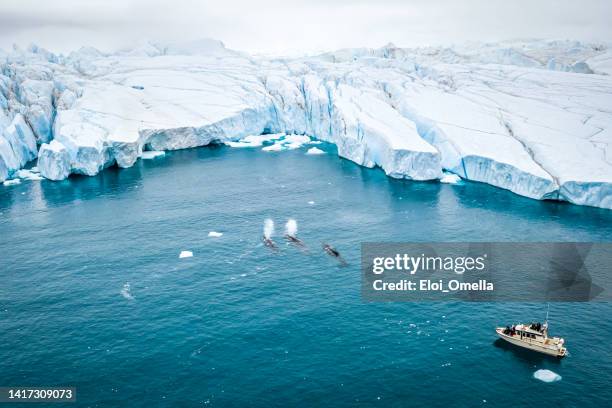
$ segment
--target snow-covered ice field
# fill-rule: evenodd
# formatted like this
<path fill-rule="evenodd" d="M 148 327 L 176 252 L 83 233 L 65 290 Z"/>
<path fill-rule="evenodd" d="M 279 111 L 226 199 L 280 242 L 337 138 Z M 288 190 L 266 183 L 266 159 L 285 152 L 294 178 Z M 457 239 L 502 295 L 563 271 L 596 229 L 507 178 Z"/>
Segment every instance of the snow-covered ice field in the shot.
<path fill-rule="evenodd" d="M 563 41 L 536 41 L 405 49 L 390 44 L 379 49 L 349 49 L 303 58 L 275 58 L 255 57 L 227 49 L 218 41 L 206 40 L 181 44 L 161 45 L 149 43 L 128 51 L 105 54 L 93 48 L 83 48 L 68 55 L 57 55 L 35 46 L 0 53 L 0 182 L 34 174 L 17 172 L 36 157 L 42 177 L 58 181 L 74 174 L 94 175 L 111 165 L 130 167 L 140 158 L 153 158 L 161 151 L 224 143 L 240 147 L 261 146 L 264 141 L 283 139 L 270 146 L 280 149 L 304 144 L 301 134 L 336 144 L 340 155 L 366 167 L 379 166 L 391 177 L 419 180 L 448 180 L 448 172 L 465 179 L 487 183 L 531 198 L 563 200 L 582 205 L 612 208 L 612 53 L 606 45 Z"/>

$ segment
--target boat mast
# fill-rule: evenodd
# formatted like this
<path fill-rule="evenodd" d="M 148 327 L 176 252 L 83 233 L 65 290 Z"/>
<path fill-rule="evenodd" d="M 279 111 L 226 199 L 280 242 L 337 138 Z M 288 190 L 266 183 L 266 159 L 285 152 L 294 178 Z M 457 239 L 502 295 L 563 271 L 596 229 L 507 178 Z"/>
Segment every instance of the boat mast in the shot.
<path fill-rule="evenodd" d="M 550 305 L 547 301 L 547 310 L 545 322 L 543 326 L 543 333 L 546 339 L 548 336 L 548 325 L 549 311 L 549 307 Z"/>

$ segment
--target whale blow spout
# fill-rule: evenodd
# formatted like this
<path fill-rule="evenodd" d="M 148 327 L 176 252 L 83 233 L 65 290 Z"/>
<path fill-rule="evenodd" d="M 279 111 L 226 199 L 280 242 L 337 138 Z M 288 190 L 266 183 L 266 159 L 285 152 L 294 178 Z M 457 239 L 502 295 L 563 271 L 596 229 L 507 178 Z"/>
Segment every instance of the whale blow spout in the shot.
<path fill-rule="evenodd" d="M 269 219 L 264 220 L 263 235 L 263 241 L 266 246 L 272 249 L 277 250 L 278 248 L 277 246 L 272 239 L 272 237 L 274 233 L 274 224 L 273 220 Z"/>
<path fill-rule="evenodd" d="M 292 219 L 289 219 L 286 224 L 285 227 L 285 239 L 289 241 L 289 242 L 298 246 L 303 247 L 305 246 L 303 242 L 297 236 L 297 224 L 296 220 Z"/>

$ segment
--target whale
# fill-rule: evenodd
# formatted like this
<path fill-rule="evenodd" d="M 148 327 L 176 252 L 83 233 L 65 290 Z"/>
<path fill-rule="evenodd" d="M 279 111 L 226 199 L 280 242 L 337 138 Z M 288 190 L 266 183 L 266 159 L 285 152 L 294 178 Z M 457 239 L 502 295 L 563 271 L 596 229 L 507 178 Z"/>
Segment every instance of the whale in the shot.
<path fill-rule="evenodd" d="M 305 245 L 303 241 L 296 237 L 292 235 L 286 234 L 285 237 L 285 239 L 291 243 L 301 247 L 304 247 Z"/>
<path fill-rule="evenodd" d="M 265 236 L 263 236 L 263 239 L 264 245 L 274 250 L 278 250 L 278 248 L 274 241 L 271 239 Z"/>
<path fill-rule="evenodd" d="M 344 259 L 340 254 L 339 251 L 330 245 L 326 243 L 322 243 L 322 247 L 325 252 L 329 255 L 335 258 L 343 265 L 347 265 L 347 263 Z"/>

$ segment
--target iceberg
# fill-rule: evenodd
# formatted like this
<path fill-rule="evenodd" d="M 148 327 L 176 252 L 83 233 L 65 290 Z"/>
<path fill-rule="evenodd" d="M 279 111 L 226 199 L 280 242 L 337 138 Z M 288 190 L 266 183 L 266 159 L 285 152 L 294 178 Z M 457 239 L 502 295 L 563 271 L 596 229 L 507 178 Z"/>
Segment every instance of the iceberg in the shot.
<path fill-rule="evenodd" d="M 184 250 L 180 252 L 179 257 L 180 259 L 184 258 L 188 258 L 193 257 L 193 252 L 191 251 Z"/>
<path fill-rule="evenodd" d="M 322 150 L 318 148 L 314 147 L 312 147 L 307 150 L 306 154 L 311 155 L 318 155 L 325 154 L 325 151 Z"/>
<path fill-rule="evenodd" d="M 17 178 L 18 179 L 13 179 L 5 180 L 3 183 L 4 186 L 9 186 L 16 185 L 21 183 L 21 180 Z"/>
<path fill-rule="evenodd" d="M 220 237 L 224 234 L 223 233 L 214 231 L 211 231 L 208 233 L 208 237 Z"/>
<path fill-rule="evenodd" d="M 441 183 L 450 184 L 460 184 L 461 182 L 461 178 L 455 174 L 447 172 L 444 172 L 443 176 L 439 179 Z"/>
<path fill-rule="evenodd" d="M 103 53 L 89 46 L 60 57 L 37 46 L 4 53 L 0 65 L 0 182 L 11 178 L 35 158 L 42 177 L 60 181 L 72 174 L 95 175 L 109 166 L 130 167 L 139 159 L 158 157 L 162 151 L 218 144 L 239 148 L 259 148 L 267 152 L 296 149 L 323 141 L 336 144 L 338 155 L 366 167 L 378 167 L 393 178 L 457 182 L 458 178 L 486 183 L 533 199 L 550 199 L 612 209 L 612 165 L 610 149 L 612 138 L 612 67 L 612 52 L 605 45 L 566 41 L 515 41 L 447 47 L 400 48 L 390 44 L 380 48 L 345 49 L 306 57 L 276 58 L 253 56 L 227 49 L 221 42 L 209 39 L 173 44 L 145 43 L 131 50 Z M 309 147 L 309 155 L 321 150 Z"/>
<path fill-rule="evenodd" d="M 29 169 L 24 169 L 17 171 L 15 174 L 17 178 L 24 179 L 33 181 L 37 181 L 45 179 L 44 178 L 40 176 L 40 174 L 32 169 L 28 170 Z"/>

